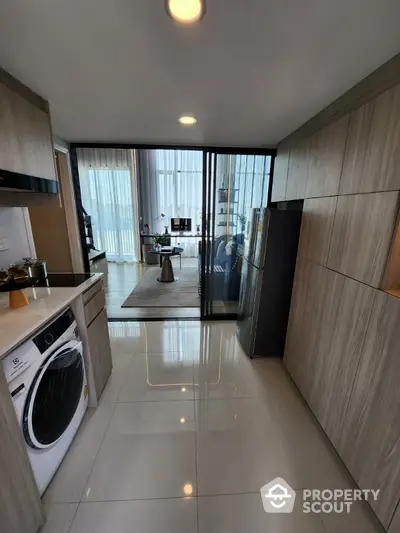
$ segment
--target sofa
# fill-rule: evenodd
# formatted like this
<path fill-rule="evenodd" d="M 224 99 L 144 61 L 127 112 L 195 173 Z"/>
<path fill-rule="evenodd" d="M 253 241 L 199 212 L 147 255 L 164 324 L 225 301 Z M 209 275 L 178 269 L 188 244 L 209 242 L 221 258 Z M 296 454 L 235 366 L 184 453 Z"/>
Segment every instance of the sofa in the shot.
<path fill-rule="evenodd" d="M 243 254 L 244 234 L 237 234 L 233 236 L 222 235 L 214 240 L 214 245 L 212 249 L 213 257 L 210 257 L 209 266 L 213 265 L 214 274 L 211 281 L 213 285 L 210 289 L 210 296 L 213 300 L 232 301 L 238 301 L 239 299 Z M 202 250 L 200 241 L 199 245 L 198 264 L 198 274 L 199 276 L 198 287 L 199 295 L 201 292 L 201 272 Z M 206 276 L 210 276 L 211 272 L 206 272 Z"/>

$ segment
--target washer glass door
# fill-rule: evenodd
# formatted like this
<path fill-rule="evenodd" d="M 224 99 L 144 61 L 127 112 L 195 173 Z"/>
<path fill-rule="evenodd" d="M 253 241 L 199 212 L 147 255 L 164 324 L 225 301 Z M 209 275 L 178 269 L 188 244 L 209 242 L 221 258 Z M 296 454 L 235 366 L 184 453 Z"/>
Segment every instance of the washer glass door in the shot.
<path fill-rule="evenodd" d="M 59 439 L 68 427 L 75 414 L 83 393 L 84 372 L 84 365 L 82 353 L 82 342 L 70 341 L 60 347 L 44 361 L 35 377 L 30 388 L 25 405 L 23 420 L 23 430 L 26 441 L 32 448 L 40 449 L 49 447 Z"/>

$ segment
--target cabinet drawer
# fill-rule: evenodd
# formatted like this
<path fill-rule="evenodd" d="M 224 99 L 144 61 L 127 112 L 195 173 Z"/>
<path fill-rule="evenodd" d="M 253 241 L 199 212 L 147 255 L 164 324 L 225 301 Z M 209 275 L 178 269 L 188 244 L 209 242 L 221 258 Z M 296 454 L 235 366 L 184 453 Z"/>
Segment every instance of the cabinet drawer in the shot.
<path fill-rule="evenodd" d="M 83 293 L 83 304 L 86 306 L 91 299 L 98 293 L 102 290 L 102 280 L 101 280 L 96 283 L 93 286 Z"/>
<path fill-rule="evenodd" d="M 102 310 L 105 306 L 105 294 L 103 290 L 101 290 L 84 306 L 84 310 L 85 318 L 86 325 L 89 325 Z"/>

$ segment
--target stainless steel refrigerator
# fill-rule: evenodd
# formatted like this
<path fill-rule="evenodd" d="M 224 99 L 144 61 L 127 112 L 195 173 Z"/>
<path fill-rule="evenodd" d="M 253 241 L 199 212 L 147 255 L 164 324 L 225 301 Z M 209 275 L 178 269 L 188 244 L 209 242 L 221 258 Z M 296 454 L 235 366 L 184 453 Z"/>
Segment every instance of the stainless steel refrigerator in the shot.
<path fill-rule="evenodd" d="M 301 210 L 286 210 L 273 208 L 251 209 L 245 239 L 245 243 L 239 304 L 237 331 L 237 338 L 249 357 L 283 357 L 294 274 L 302 212 Z"/>

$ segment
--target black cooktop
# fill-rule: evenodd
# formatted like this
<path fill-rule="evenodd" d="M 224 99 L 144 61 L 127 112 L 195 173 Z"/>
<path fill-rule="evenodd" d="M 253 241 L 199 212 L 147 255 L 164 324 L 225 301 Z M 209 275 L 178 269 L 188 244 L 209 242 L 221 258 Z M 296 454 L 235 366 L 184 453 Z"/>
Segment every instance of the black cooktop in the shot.
<path fill-rule="evenodd" d="M 80 285 L 94 275 L 90 273 L 48 273 L 47 280 L 41 281 L 36 285 L 44 287 L 46 286 L 55 287 L 74 287 Z"/>

